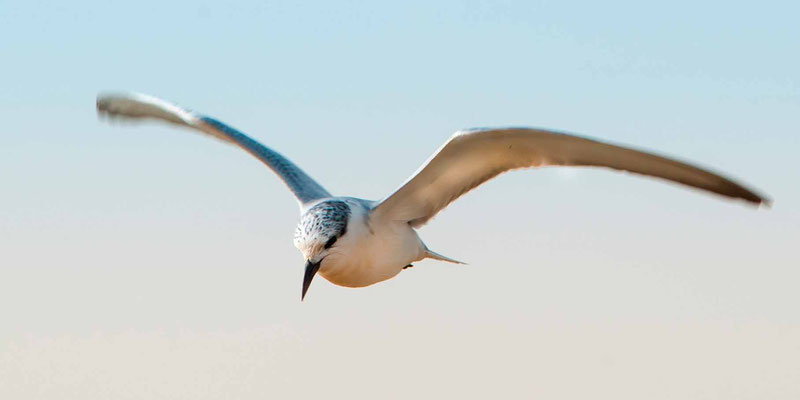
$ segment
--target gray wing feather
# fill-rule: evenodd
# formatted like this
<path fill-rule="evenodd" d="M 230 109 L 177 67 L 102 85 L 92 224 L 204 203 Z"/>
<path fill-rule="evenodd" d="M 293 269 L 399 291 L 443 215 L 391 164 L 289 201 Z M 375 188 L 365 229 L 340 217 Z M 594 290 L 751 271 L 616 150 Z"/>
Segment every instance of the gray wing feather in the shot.
<path fill-rule="evenodd" d="M 295 195 L 302 206 L 320 198 L 332 197 L 329 193 L 320 185 L 293 163 L 283 156 L 241 132 L 213 118 L 201 115 L 154 97 L 140 94 L 108 94 L 97 96 L 97 111 L 102 115 L 132 119 L 156 119 L 183 126 L 189 127 L 240 147 L 260 160 L 276 173 Z"/>
<path fill-rule="evenodd" d="M 733 198 L 741 199 L 756 204 L 769 203 L 764 197 L 727 178 L 688 164 L 653 154 L 585 138 L 546 130 L 521 128 L 483 129 L 458 132 L 446 143 L 403 185 L 374 208 L 371 217 L 406 221 L 414 227 L 421 226 L 456 198 L 499 174 L 513 169 L 550 166 L 589 166 L 609 168 L 668 180 Z"/>

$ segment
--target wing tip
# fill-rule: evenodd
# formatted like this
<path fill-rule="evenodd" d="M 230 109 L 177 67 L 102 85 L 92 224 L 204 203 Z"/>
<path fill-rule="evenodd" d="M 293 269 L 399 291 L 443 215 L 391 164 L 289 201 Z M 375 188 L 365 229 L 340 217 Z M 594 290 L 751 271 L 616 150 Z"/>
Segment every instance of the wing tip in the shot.
<path fill-rule="evenodd" d="M 96 109 L 99 115 L 107 117 L 114 117 L 122 111 L 114 108 L 116 103 L 119 109 L 118 103 L 123 102 L 136 102 L 140 103 L 146 101 L 152 97 L 133 92 L 111 91 L 102 91 L 97 94 L 96 99 Z"/>
<path fill-rule="evenodd" d="M 96 101 L 95 103 L 97 116 L 100 120 L 112 123 L 116 123 L 125 122 L 129 123 L 134 122 L 134 119 L 126 116 L 114 107 L 115 102 L 122 101 L 130 98 L 127 95 L 119 92 L 100 92 L 96 97 Z"/>
<path fill-rule="evenodd" d="M 753 202 L 756 207 L 761 208 L 771 209 L 773 205 L 774 201 L 770 198 L 765 197 L 761 196 L 758 201 Z"/>
<path fill-rule="evenodd" d="M 114 101 L 136 101 L 140 102 L 148 100 L 155 99 L 154 97 L 135 92 L 117 91 L 112 91 L 102 91 L 97 93 L 96 100 L 96 105 L 98 110 L 109 111 Z"/>
<path fill-rule="evenodd" d="M 96 97 L 96 110 L 100 116 L 107 116 L 110 112 L 109 110 L 112 102 L 118 95 L 107 92 L 99 92 Z"/>
<path fill-rule="evenodd" d="M 762 208 L 771 209 L 774 203 L 773 199 L 768 197 L 740 187 L 740 191 L 737 193 L 719 193 L 731 198 L 745 202 L 749 206 L 756 208 Z"/>
<path fill-rule="evenodd" d="M 98 93 L 96 100 L 96 110 L 101 117 L 116 120 L 133 120 L 145 118 L 161 119 L 174 124 L 191 126 L 197 122 L 197 116 L 191 111 L 157 97 L 135 92 L 108 91 Z"/>
<path fill-rule="evenodd" d="M 719 193 L 742 200 L 757 208 L 763 207 L 768 209 L 772 207 L 773 203 L 772 199 L 760 193 L 745 187 L 732 181 L 728 181 L 728 189 Z"/>

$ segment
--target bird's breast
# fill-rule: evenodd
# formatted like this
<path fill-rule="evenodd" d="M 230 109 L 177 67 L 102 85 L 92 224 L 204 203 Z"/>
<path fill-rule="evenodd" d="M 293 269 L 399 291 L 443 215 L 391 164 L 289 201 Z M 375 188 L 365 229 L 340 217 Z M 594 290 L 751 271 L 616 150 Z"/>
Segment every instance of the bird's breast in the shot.
<path fill-rule="evenodd" d="M 319 272 L 325 279 L 337 285 L 349 287 L 359 287 L 368 286 L 394 277 L 407 265 L 424 257 L 424 246 L 414 230 L 407 224 L 397 224 L 380 225 L 372 224 L 367 228 L 366 224 L 355 229 L 349 228 L 347 234 L 340 238 L 336 246 L 323 261 Z"/>

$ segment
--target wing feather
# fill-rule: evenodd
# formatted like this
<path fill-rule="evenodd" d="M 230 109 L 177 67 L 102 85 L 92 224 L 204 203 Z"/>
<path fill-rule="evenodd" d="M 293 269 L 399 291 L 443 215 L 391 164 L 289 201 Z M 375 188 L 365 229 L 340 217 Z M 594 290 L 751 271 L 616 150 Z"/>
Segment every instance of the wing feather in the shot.
<path fill-rule="evenodd" d="M 769 203 L 766 198 L 725 177 L 692 165 L 646 152 L 572 135 L 539 129 L 517 128 L 502 129 L 482 129 L 457 132 L 407 181 L 396 191 L 377 205 L 373 211 L 373 218 L 385 218 L 391 220 L 403 220 L 415 227 L 421 226 L 456 198 L 503 172 L 523 168 L 551 166 L 581 166 L 604 167 L 667 180 L 756 204 Z"/>
<path fill-rule="evenodd" d="M 142 94 L 107 94 L 98 96 L 97 101 L 98 114 L 113 117 L 120 117 L 130 119 L 154 119 L 192 128 L 226 142 L 236 145 L 253 155 L 275 172 L 295 195 L 302 206 L 317 199 L 331 197 L 326 190 L 287 158 L 237 130 L 213 118 L 197 114 L 160 99 Z"/>

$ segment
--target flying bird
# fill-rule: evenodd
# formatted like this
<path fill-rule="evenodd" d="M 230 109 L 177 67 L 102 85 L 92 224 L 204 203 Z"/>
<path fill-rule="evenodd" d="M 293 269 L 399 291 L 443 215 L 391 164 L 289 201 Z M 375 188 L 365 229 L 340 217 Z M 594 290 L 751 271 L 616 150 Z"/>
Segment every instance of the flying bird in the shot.
<path fill-rule="evenodd" d="M 100 94 L 97 99 L 97 109 L 100 116 L 118 117 L 130 119 L 155 119 L 194 129 L 241 148 L 257 158 L 277 174 L 296 197 L 300 207 L 300 220 L 294 235 L 294 244 L 304 257 L 305 269 L 301 294 L 303 300 L 313 279 L 318 273 L 334 284 L 349 287 L 363 287 L 392 278 L 415 262 L 428 258 L 454 263 L 461 262 L 437 253 L 427 247 L 416 231 L 450 203 L 465 193 L 504 172 L 516 169 L 550 166 L 575 166 L 602 167 L 659 178 L 758 205 L 770 203 L 765 197 L 727 178 L 692 165 L 650 153 L 569 134 L 540 129 L 522 128 L 485 128 L 457 131 L 398 189 L 382 200 L 375 201 L 343 196 L 334 196 L 288 159 L 243 133 L 214 118 L 208 117 L 151 96 L 131 93 L 127 94 Z"/>

